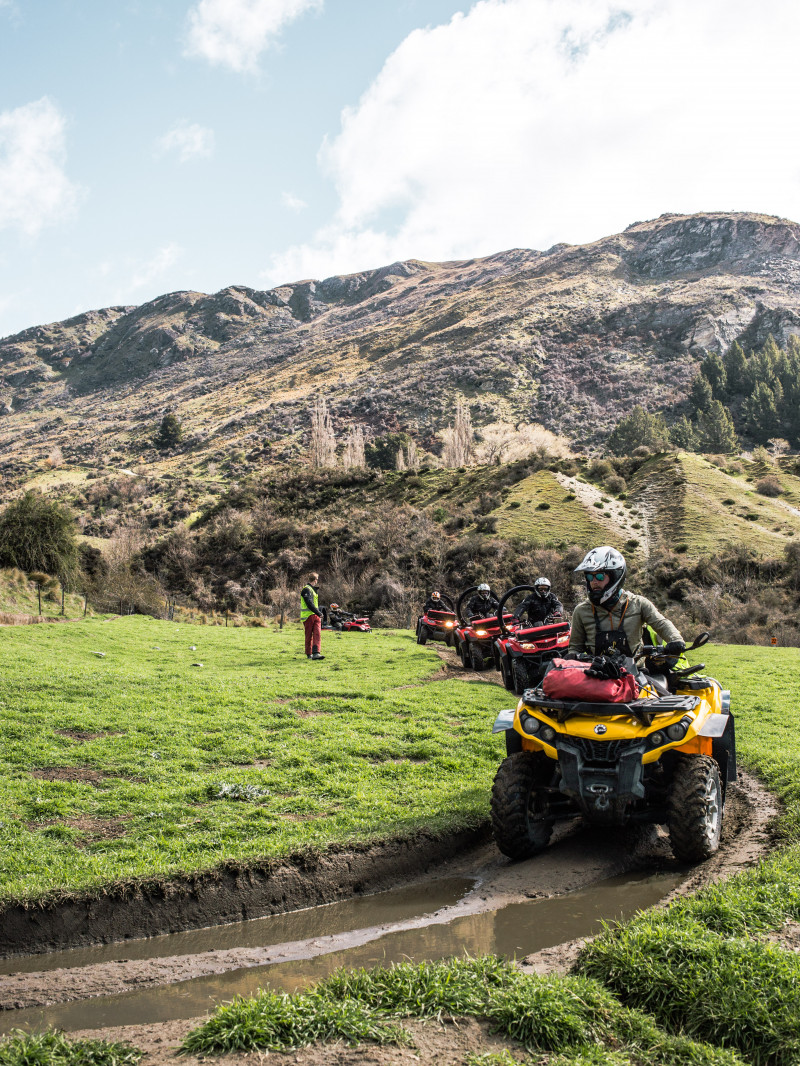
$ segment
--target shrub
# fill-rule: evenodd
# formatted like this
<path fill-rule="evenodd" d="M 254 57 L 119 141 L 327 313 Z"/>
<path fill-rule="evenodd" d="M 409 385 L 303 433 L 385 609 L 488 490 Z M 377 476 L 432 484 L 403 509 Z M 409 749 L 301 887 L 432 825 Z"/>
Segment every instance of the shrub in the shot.
<path fill-rule="evenodd" d="M 605 484 L 606 490 L 614 495 L 618 495 L 626 490 L 627 486 L 625 479 L 618 475 L 612 475 L 606 479 Z"/>
<path fill-rule="evenodd" d="M 756 491 L 760 494 L 767 497 L 776 497 L 782 494 L 783 490 L 779 481 L 775 475 L 768 475 L 758 480 L 755 484 Z"/>
<path fill-rule="evenodd" d="M 590 477 L 597 480 L 603 480 L 615 474 L 613 466 L 608 460 L 593 460 L 589 466 L 587 471 Z"/>

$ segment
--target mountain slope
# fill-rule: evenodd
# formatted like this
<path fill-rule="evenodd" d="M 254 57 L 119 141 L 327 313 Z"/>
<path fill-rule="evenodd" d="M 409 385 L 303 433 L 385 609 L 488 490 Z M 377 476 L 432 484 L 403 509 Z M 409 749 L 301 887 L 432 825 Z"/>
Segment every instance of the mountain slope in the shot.
<path fill-rule="evenodd" d="M 476 425 L 500 419 L 537 420 L 581 445 L 597 443 L 635 402 L 655 409 L 678 410 L 704 350 L 723 350 L 735 339 L 756 347 L 772 332 L 781 344 L 800 331 L 800 225 L 756 214 L 715 213 L 690 216 L 666 215 L 586 246 L 557 246 L 545 252 L 516 249 L 473 261 L 435 264 L 411 261 L 349 276 L 302 282 L 263 292 L 236 285 L 211 296 L 189 292 L 171 293 L 141 306 L 107 308 L 0 340 L 0 453 L 4 478 L 16 482 L 57 445 L 68 460 L 86 463 L 160 461 L 150 442 L 164 410 L 173 410 L 184 423 L 185 447 L 163 467 L 177 471 L 209 459 L 258 464 L 296 454 L 307 428 L 310 397 L 322 393 L 329 398 L 338 429 L 355 420 L 374 434 L 407 427 L 426 448 L 451 416 L 455 397 L 467 397 Z"/>

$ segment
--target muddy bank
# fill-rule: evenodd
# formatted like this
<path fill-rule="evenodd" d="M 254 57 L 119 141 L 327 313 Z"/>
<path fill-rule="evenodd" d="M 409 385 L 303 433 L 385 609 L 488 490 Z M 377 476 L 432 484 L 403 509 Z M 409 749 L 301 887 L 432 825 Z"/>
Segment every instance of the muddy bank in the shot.
<path fill-rule="evenodd" d="M 226 867 L 206 874 L 162 882 L 114 885 L 100 893 L 70 896 L 41 906 L 9 906 L 0 912 L 0 957 L 55 951 L 76 946 L 147 937 L 251 919 L 317 905 L 385 889 L 426 873 L 432 866 L 471 849 L 489 837 L 488 823 L 453 834 L 434 834 L 422 831 L 393 840 L 347 847 L 335 845 L 322 852 L 306 852 L 245 868 Z"/>

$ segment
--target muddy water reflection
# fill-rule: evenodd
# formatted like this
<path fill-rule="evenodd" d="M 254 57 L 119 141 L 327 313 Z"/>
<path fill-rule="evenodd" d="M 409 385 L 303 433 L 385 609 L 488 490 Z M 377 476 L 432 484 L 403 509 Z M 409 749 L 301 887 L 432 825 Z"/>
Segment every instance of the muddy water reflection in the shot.
<path fill-rule="evenodd" d="M 195 979 L 172 986 L 37 1009 L 4 1012 L 0 1020 L 0 1033 L 16 1028 L 31 1030 L 52 1026 L 69 1031 L 172 1020 L 202 1015 L 235 995 L 252 995 L 259 987 L 295 992 L 323 978 L 340 966 L 357 967 L 407 960 L 419 961 L 468 952 L 472 954 L 491 952 L 517 957 L 597 931 L 602 920 L 623 919 L 656 903 L 682 881 L 678 874 L 648 876 L 627 876 L 609 879 L 584 890 L 553 899 L 511 904 L 498 910 L 459 917 L 447 923 L 387 933 L 371 941 L 345 950 L 299 961 L 232 971 L 223 975 Z M 422 899 L 416 913 L 428 910 L 427 899 Z"/>
<path fill-rule="evenodd" d="M 428 881 L 422 887 L 418 884 L 311 908 L 203 929 L 32 956 L 16 957 L 0 960 L 0 974 L 42 972 L 120 960 L 140 960 L 238 948 L 261 947 L 331 935 L 378 925 L 390 924 L 433 912 L 456 903 L 473 887 L 475 880 L 460 877 Z"/>

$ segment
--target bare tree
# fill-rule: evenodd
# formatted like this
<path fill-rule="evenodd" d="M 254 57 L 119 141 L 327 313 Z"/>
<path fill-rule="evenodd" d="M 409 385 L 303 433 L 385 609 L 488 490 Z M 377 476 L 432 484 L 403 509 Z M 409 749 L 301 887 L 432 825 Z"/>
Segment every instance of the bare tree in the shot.
<path fill-rule="evenodd" d="M 454 468 L 468 465 L 472 458 L 474 431 L 471 422 L 471 417 L 468 406 L 463 400 L 459 400 L 456 404 L 454 423 L 443 431 L 444 445 L 442 457 L 445 466 Z"/>
<path fill-rule="evenodd" d="M 356 468 L 362 468 L 366 466 L 365 453 L 365 442 L 363 430 L 360 425 L 351 425 L 345 443 L 342 459 L 342 463 L 345 469 Z"/>
<path fill-rule="evenodd" d="M 406 464 L 409 470 L 417 470 L 419 467 L 419 458 L 417 445 L 414 439 L 410 438 L 407 445 L 406 454 Z"/>
<path fill-rule="evenodd" d="M 400 471 L 404 471 L 406 468 L 406 462 L 404 452 L 402 446 L 398 451 L 396 457 L 395 466 L 396 470 Z"/>
<path fill-rule="evenodd" d="M 270 589 L 268 593 L 270 601 L 279 613 L 279 627 L 283 629 L 287 615 L 293 606 L 299 602 L 297 590 L 290 582 L 289 575 L 286 570 L 279 570 L 274 573 L 274 587 Z"/>
<path fill-rule="evenodd" d="M 311 460 L 314 467 L 331 467 L 336 465 L 336 441 L 331 418 L 326 399 L 320 395 L 316 400 L 311 413 Z"/>
<path fill-rule="evenodd" d="M 480 442 L 475 449 L 475 456 L 479 462 L 489 464 L 507 463 L 526 458 L 534 453 L 556 457 L 563 457 L 570 454 L 568 443 L 562 438 L 536 423 L 528 423 L 516 427 L 509 423 L 499 422 L 488 425 L 482 429 Z"/>
<path fill-rule="evenodd" d="M 782 438 L 770 438 L 767 443 L 774 460 L 776 460 L 786 453 L 791 449 L 788 441 Z"/>

